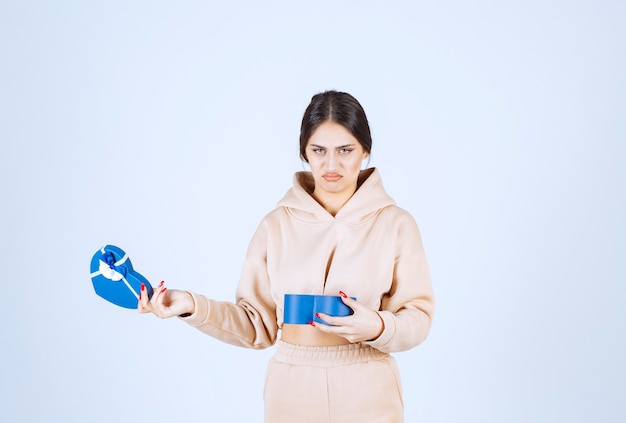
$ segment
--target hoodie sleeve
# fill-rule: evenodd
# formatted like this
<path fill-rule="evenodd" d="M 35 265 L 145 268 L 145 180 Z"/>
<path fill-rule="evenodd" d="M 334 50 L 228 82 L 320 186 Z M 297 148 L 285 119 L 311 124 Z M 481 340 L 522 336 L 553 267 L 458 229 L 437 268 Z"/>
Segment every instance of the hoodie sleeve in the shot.
<path fill-rule="evenodd" d="M 384 323 L 384 332 L 376 339 L 366 343 L 384 352 L 396 352 L 408 350 L 421 343 L 426 338 L 430 328 L 434 310 L 434 296 L 427 263 L 418 226 L 410 215 L 408 213 L 400 217 L 397 231 L 397 244 L 391 289 L 383 296 L 379 313 Z"/>
<path fill-rule="evenodd" d="M 277 337 L 278 327 L 276 315 L 276 306 L 271 296 L 270 283 L 267 270 L 267 233 L 265 221 L 263 221 L 252 238 L 247 252 L 243 270 L 237 291 L 235 303 L 212 300 L 203 295 L 191 293 L 195 303 L 195 312 L 191 315 L 182 319 L 192 326 L 217 339 L 230 344 L 243 347 L 258 349 L 266 348 L 274 344 Z"/>

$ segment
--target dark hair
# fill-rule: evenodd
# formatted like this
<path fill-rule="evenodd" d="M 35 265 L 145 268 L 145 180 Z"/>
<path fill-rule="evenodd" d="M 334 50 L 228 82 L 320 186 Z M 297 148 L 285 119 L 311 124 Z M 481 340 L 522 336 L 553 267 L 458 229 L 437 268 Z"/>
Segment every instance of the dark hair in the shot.
<path fill-rule="evenodd" d="M 344 126 L 358 141 L 366 153 L 370 154 L 372 145 L 372 139 L 369 126 L 365 112 L 360 103 L 351 95 L 347 93 L 331 90 L 314 95 L 304 114 L 302 121 L 300 135 L 300 156 L 302 160 L 308 162 L 306 155 L 306 146 L 309 139 L 313 133 L 322 123 L 330 121 Z"/>

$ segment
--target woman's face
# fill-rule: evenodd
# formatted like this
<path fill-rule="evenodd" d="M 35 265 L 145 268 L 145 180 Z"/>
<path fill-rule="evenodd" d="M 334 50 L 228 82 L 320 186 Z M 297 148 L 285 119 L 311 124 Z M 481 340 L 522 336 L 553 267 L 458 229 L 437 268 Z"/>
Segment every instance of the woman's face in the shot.
<path fill-rule="evenodd" d="M 363 159 L 367 158 L 367 154 L 357 139 L 343 126 L 334 122 L 328 121 L 321 124 L 312 134 L 307 143 L 306 150 L 306 156 L 311 169 L 315 184 L 314 193 L 315 198 L 322 199 L 329 196 L 345 196 L 346 202 L 356 190 L 357 182 Z"/>

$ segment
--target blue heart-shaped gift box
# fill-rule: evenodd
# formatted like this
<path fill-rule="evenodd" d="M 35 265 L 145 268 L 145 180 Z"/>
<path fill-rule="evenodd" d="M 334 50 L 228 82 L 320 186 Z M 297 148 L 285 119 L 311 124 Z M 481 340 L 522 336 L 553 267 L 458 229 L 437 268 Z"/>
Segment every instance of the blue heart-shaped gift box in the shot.
<path fill-rule="evenodd" d="M 96 293 L 106 300 L 112 303 L 125 308 L 137 308 L 141 284 L 144 283 L 148 292 L 149 297 L 152 297 L 153 290 L 147 279 L 133 269 L 131 261 L 127 254 L 117 246 L 107 245 L 100 249 L 93 255 L 90 267 L 92 283 Z"/>

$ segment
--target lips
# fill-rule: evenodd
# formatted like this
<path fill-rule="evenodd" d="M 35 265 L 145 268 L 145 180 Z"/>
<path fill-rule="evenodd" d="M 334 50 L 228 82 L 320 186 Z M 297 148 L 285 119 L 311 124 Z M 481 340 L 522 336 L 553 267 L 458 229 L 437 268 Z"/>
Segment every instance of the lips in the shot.
<path fill-rule="evenodd" d="M 339 180 L 342 176 L 338 174 L 334 173 L 327 173 L 322 176 L 326 181 L 331 182 L 335 182 Z"/>

